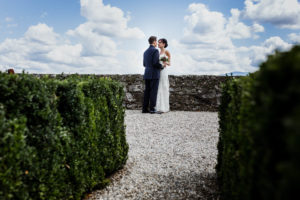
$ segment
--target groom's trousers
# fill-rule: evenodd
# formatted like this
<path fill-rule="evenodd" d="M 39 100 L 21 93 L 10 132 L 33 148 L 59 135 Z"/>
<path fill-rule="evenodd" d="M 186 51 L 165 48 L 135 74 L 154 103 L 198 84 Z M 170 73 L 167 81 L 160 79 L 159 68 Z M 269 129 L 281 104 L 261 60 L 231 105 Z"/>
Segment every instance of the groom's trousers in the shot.
<path fill-rule="evenodd" d="M 157 94 L 159 83 L 159 79 L 145 79 L 145 83 L 144 98 L 143 107 L 143 111 L 148 111 L 149 101 L 150 103 L 150 111 L 154 111 L 155 109 L 156 104 Z"/>

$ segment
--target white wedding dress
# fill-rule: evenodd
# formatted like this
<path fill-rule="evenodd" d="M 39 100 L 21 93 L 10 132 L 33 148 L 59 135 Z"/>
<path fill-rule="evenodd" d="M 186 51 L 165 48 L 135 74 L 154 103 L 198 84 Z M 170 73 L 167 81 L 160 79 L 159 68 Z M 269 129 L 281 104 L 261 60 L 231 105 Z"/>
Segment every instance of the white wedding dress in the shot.
<path fill-rule="evenodd" d="M 170 111 L 169 100 L 169 86 L 168 71 L 168 67 L 170 66 L 168 66 L 161 70 L 160 75 L 158 91 L 157 95 L 156 110 L 162 112 L 168 112 Z M 165 54 L 161 54 L 160 56 L 160 60 L 162 57 L 166 57 L 166 55 Z M 163 64 L 161 60 L 161 64 Z"/>

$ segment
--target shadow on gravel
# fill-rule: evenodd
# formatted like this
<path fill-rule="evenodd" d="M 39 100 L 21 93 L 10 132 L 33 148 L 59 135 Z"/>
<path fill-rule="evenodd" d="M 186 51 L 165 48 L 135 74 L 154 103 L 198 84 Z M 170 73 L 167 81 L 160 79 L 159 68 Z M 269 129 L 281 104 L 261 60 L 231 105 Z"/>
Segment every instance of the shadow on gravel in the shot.
<path fill-rule="evenodd" d="M 191 200 L 196 199 L 211 200 L 215 200 L 219 199 L 217 182 L 215 173 L 205 173 L 201 174 L 191 173 L 189 174 L 185 174 L 181 175 L 177 174 L 170 174 L 167 176 L 157 175 L 156 179 L 160 182 L 161 187 L 159 187 L 157 191 L 151 194 L 152 199 L 159 199 L 174 200 L 172 199 L 180 200 L 184 200 L 188 199 Z"/>

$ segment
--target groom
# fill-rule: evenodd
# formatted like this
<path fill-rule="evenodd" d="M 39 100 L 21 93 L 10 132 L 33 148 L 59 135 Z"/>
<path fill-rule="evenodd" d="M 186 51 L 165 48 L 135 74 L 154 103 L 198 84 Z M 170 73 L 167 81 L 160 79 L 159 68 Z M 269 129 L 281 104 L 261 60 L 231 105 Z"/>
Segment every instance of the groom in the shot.
<path fill-rule="evenodd" d="M 144 52 L 143 63 L 145 70 L 144 74 L 145 86 L 144 97 L 142 113 L 148 113 L 150 112 L 151 114 L 158 113 L 155 109 L 158 88 L 160 75 L 160 71 L 164 66 L 161 65 L 159 61 L 159 51 L 156 49 L 157 45 L 157 39 L 155 36 L 151 36 L 148 40 L 150 47 Z M 150 101 L 150 111 L 148 110 L 149 104 Z"/>

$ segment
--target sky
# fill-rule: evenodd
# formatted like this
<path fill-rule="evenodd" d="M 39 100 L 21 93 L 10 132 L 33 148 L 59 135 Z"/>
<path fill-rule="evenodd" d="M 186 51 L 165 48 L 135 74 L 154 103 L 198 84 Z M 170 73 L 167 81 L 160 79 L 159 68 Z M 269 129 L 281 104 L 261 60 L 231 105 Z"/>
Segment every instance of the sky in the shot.
<path fill-rule="evenodd" d="M 143 53 L 149 47 L 148 38 L 153 35 L 159 38 L 167 38 L 169 45 L 167 49 L 171 54 L 171 64 L 168 74 L 181 75 L 193 74 L 198 75 L 219 75 L 232 72 L 253 72 L 259 69 L 259 65 L 266 60 L 268 55 L 272 54 L 275 50 L 287 51 L 295 45 L 300 44 L 300 2 L 296 0 L 156 0 L 149 1 L 140 0 L 0 0 L 0 72 L 12 68 L 17 72 L 40 73 L 52 73 L 59 74 L 63 73 L 100 74 L 140 74 L 144 73 L 143 60 Z"/>

